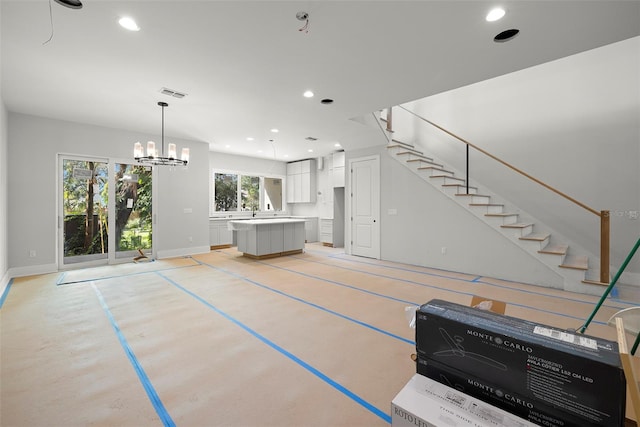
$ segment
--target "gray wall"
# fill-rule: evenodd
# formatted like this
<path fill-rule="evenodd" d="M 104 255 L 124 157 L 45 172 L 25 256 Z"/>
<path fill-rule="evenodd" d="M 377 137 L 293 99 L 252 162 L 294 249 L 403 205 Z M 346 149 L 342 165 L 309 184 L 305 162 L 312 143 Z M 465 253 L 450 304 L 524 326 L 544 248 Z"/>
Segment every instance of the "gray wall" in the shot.
<path fill-rule="evenodd" d="M 57 226 L 57 157 L 59 153 L 113 158 L 117 160 L 132 159 L 133 153 L 132 149 L 134 141 L 161 140 L 157 135 L 146 135 L 126 131 L 14 113 L 9 113 L 8 151 L 8 221 L 11 226 L 8 231 L 8 264 L 13 276 L 56 270 Z M 200 142 L 170 139 L 180 146 L 188 146 L 191 151 L 191 160 L 187 169 L 177 168 L 173 170 L 160 167 L 154 184 L 158 191 L 155 199 L 157 219 L 154 229 L 154 246 L 159 257 L 182 255 L 208 250 L 208 144 Z M 31 249 L 36 251 L 37 256 L 33 259 L 28 256 Z M 193 213 L 184 213 L 186 208 L 191 209 Z"/>
<path fill-rule="evenodd" d="M 617 270 L 640 235 L 640 87 L 640 37 L 631 39 L 413 102 L 405 106 L 598 211 L 611 210 L 611 274 Z M 471 151 L 471 178 L 568 238 L 575 245 L 599 256 L 599 218 L 525 179 L 479 153 Z M 464 145 L 421 121 L 400 111 L 394 111 L 394 127 L 399 133 L 398 138 L 420 144 L 423 150 L 464 172 Z M 628 267 L 623 281 L 640 284 L 640 256 L 636 256 Z"/>

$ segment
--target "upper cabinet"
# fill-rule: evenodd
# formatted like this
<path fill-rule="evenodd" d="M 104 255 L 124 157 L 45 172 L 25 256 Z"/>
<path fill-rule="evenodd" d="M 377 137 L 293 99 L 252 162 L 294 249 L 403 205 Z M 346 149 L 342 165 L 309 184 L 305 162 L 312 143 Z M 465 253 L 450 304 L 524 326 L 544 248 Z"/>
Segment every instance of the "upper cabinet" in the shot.
<path fill-rule="evenodd" d="M 331 180 L 334 187 L 345 187 L 345 155 L 344 151 L 340 151 L 332 153 L 332 161 Z"/>
<path fill-rule="evenodd" d="M 310 159 L 287 164 L 287 184 L 286 197 L 287 203 L 316 203 L 316 159 Z"/>

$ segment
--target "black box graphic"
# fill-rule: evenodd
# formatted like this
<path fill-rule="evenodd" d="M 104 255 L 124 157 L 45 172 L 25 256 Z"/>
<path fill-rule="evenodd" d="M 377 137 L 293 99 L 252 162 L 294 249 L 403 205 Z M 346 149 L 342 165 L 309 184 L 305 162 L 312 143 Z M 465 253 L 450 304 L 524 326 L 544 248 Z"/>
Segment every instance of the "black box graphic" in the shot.
<path fill-rule="evenodd" d="M 440 300 L 433 300 L 419 308 L 416 318 L 416 345 L 418 356 L 424 362 L 434 361 L 439 368 L 448 370 L 450 375 L 457 373 L 506 391 L 538 406 L 552 408 L 555 412 L 548 416 L 575 425 L 619 426 L 623 424 L 626 399 L 626 385 L 616 342 L 572 333 L 536 323 Z"/>

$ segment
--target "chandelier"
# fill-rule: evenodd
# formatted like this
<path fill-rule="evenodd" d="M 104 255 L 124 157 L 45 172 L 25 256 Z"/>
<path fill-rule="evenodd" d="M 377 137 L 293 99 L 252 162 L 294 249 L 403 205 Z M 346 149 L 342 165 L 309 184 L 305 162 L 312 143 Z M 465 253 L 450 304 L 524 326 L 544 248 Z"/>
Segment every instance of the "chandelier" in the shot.
<path fill-rule="evenodd" d="M 139 142 L 134 143 L 134 157 L 137 162 L 144 165 L 149 166 L 165 165 L 170 166 L 187 166 L 189 159 L 189 148 L 182 148 L 180 160 L 177 157 L 177 151 L 176 144 L 170 142 L 168 145 L 167 155 L 165 157 L 164 126 L 164 108 L 168 106 L 168 104 L 164 102 L 158 102 L 158 105 L 162 107 L 162 143 L 160 152 L 156 151 L 155 141 L 147 141 L 147 152 L 145 157 L 143 145 Z"/>

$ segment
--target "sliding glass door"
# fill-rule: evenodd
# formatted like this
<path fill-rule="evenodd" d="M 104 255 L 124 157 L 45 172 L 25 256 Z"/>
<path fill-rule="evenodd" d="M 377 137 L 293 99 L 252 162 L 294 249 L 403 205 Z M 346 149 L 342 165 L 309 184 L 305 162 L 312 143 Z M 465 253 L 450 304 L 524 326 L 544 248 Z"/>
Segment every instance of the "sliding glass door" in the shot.
<path fill-rule="evenodd" d="M 62 200 L 61 231 L 62 247 L 61 260 L 63 265 L 82 263 L 99 263 L 107 260 L 109 247 L 108 230 L 107 186 L 109 177 L 108 164 L 105 160 L 95 159 L 82 159 L 62 158 L 61 162 L 62 178 Z"/>
<path fill-rule="evenodd" d="M 106 159 L 60 156 L 59 162 L 60 178 L 59 263 L 61 268 L 79 266 L 97 265 L 127 261 L 142 254 L 151 254 L 153 240 L 152 219 L 152 169 L 134 164 L 110 162 Z"/>
<path fill-rule="evenodd" d="M 152 229 L 152 168 L 138 165 L 119 163 L 115 163 L 115 237 L 116 247 L 115 257 L 119 259 L 126 258 L 132 258 L 148 252 L 152 249 L 153 234 Z"/>

